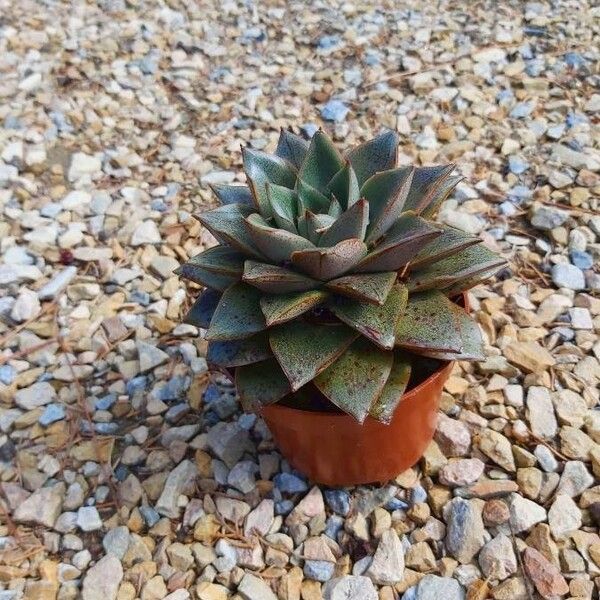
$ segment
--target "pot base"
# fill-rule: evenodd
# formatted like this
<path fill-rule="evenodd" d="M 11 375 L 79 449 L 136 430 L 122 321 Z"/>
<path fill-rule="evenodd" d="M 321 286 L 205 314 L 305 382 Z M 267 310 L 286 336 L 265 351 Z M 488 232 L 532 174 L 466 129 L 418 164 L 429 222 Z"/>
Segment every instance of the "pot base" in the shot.
<path fill-rule="evenodd" d="M 387 425 L 369 417 L 361 424 L 348 414 L 300 410 L 279 404 L 264 406 L 261 413 L 283 455 L 294 468 L 308 476 L 311 481 L 331 486 L 346 486 L 388 481 L 412 466 L 418 461 L 433 438 L 437 422 L 437 412 L 442 389 L 454 365 L 451 361 L 404 395 L 395 412 L 391 422 Z"/>

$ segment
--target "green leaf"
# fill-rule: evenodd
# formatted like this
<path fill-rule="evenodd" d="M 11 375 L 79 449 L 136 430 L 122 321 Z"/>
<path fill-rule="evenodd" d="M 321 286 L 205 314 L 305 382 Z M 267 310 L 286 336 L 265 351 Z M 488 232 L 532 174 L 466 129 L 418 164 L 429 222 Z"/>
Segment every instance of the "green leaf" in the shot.
<path fill-rule="evenodd" d="M 444 190 L 443 184 L 455 168 L 454 164 L 429 167 L 422 167 L 416 168 L 408 195 L 404 206 L 405 210 L 411 210 L 418 214 L 425 210 L 439 195 L 441 190 Z"/>
<path fill-rule="evenodd" d="M 441 235 L 429 243 L 412 259 L 410 264 L 411 270 L 415 270 L 436 262 L 471 246 L 481 243 L 482 239 L 468 235 L 457 229 L 436 223 L 436 227 L 442 230 Z"/>
<path fill-rule="evenodd" d="M 243 185 L 215 184 L 210 184 L 210 187 L 222 205 L 237 204 L 247 205 L 253 208 L 255 207 L 253 198 L 250 190 L 247 186 Z"/>
<path fill-rule="evenodd" d="M 343 167 L 336 173 L 328 184 L 327 189 L 329 193 L 334 195 L 341 205 L 347 209 L 351 207 L 354 203 L 358 201 L 360 197 L 360 192 L 357 177 L 349 161 L 346 161 Z"/>
<path fill-rule="evenodd" d="M 387 424 L 392 420 L 395 410 L 402 398 L 408 384 L 411 372 L 411 363 L 409 359 L 400 352 L 395 351 L 391 370 L 382 392 L 372 405 L 369 411 L 370 416 L 382 422 Z"/>
<path fill-rule="evenodd" d="M 295 191 L 282 186 L 267 184 L 267 191 L 274 219 L 278 227 L 286 230 L 297 235 L 295 220 L 297 216 L 298 204 L 298 197 Z"/>
<path fill-rule="evenodd" d="M 335 292 L 354 299 L 379 305 L 383 305 L 396 280 L 397 276 L 397 272 L 384 272 L 370 274 L 350 275 L 335 279 L 327 283 L 326 287 Z"/>
<path fill-rule="evenodd" d="M 330 200 L 318 190 L 309 185 L 302 180 L 298 180 L 297 185 L 297 191 L 299 198 L 301 207 L 305 210 L 318 214 L 323 213 L 327 213 L 330 206 Z"/>
<path fill-rule="evenodd" d="M 326 248 L 314 248 L 293 252 L 291 256 L 292 263 L 303 272 L 316 279 L 326 281 L 338 277 L 355 266 L 367 253 L 366 245 L 358 239 L 349 239 L 341 242 L 332 247 Z"/>
<path fill-rule="evenodd" d="M 263 258 L 254 245 L 245 225 L 245 218 L 252 214 L 254 209 L 248 206 L 239 204 L 229 204 L 195 216 L 213 235 L 214 237 L 222 243 L 230 246 L 245 255 L 257 258 Z"/>
<path fill-rule="evenodd" d="M 334 195 L 333 196 L 327 214 L 337 219 L 341 215 L 343 211 L 342 207 L 340 203 Z"/>
<path fill-rule="evenodd" d="M 354 342 L 342 355 L 337 361 L 315 378 L 314 383 L 329 400 L 345 412 L 350 414 L 362 423 L 367 415 L 372 404 L 377 400 L 383 389 L 391 371 L 393 359 L 393 352 L 383 350 L 361 337 Z"/>
<path fill-rule="evenodd" d="M 391 169 L 395 167 L 397 162 L 397 155 L 399 140 L 398 133 L 388 130 L 378 136 L 361 144 L 350 151 L 347 156 L 356 174 L 360 188 L 371 177 L 377 172 Z"/>
<path fill-rule="evenodd" d="M 250 261 L 246 261 L 242 278 L 247 283 L 267 293 L 283 294 L 287 293 L 304 291 L 313 289 L 319 286 L 320 282 L 314 280 L 299 273 L 274 265 Z"/>
<path fill-rule="evenodd" d="M 239 278 L 243 270 L 244 256 L 228 246 L 217 245 L 206 250 L 193 257 L 176 269 L 174 272 L 193 280 L 193 271 L 198 268 L 219 274 L 227 275 L 231 277 Z M 187 276 L 191 273 L 192 277 Z"/>
<path fill-rule="evenodd" d="M 383 305 L 379 306 L 345 298 L 338 298 L 330 304 L 330 309 L 337 317 L 383 349 L 393 349 L 395 340 L 395 331 L 398 320 L 406 305 L 408 294 L 406 287 L 401 285 L 396 285 L 392 289 Z"/>
<path fill-rule="evenodd" d="M 411 294 L 403 314 L 399 320 L 396 329 L 396 346 L 418 353 L 422 351 L 445 352 L 456 353 L 462 351 L 462 342 L 458 324 L 453 307 L 453 303 L 443 294 L 435 289 L 430 291 L 416 294 Z"/>
<path fill-rule="evenodd" d="M 357 335 L 353 330 L 343 325 L 319 325 L 304 321 L 292 321 L 270 330 L 270 347 L 290 382 L 292 390 L 295 391 L 311 380 L 340 356 Z"/>
<path fill-rule="evenodd" d="M 206 359 L 209 364 L 224 368 L 231 368 L 254 363 L 269 359 L 272 355 L 265 331 L 248 338 L 240 340 L 224 341 L 213 341 L 208 343 Z"/>
<path fill-rule="evenodd" d="M 428 200 L 428 203 L 420 214 L 425 218 L 434 218 L 439 209 L 439 208 L 443 201 L 447 199 L 458 183 L 464 179 L 463 176 L 450 176 L 444 180 Z"/>
<path fill-rule="evenodd" d="M 456 282 L 449 286 L 442 289 L 445 295 L 451 298 L 469 290 L 493 277 L 497 272 L 499 268 L 495 268 L 489 271 L 486 271 L 475 276 L 466 278 Z"/>
<path fill-rule="evenodd" d="M 460 336 L 462 343 L 462 350 L 457 353 L 431 352 L 420 352 L 422 355 L 440 360 L 481 360 L 485 359 L 484 344 L 480 328 L 474 319 L 461 307 L 452 303 L 453 311 L 459 330 Z"/>
<path fill-rule="evenodd" d="M 325 247 L 333 246 L 341 241 L 354 238 L 363 241 L 368 222 L 369 203 L 364 199 L 360 199 L 346 211 L 342 213 L 340 217 L 331 224 L 327 231 L 324 232 L 319 242 L 320 246 Z"/>
<path fill-rule="evenodd" d="M 210 341 L 216 340 L 221 341 L 233 340 L 246 338 L 265 329 L 266 325 L 259 303 L 261 294 L 259 290 L 244 283 L 236 283 L 224 292 L 213 316 L 205 338 Z"/>
<path fill-rule="evenodd" d="M 311 140 L 310 144 L 303 163 L 299 170 L 299 179 L 310 186 L 318 190 L 325 190 L 327 185 L 333 177 L 344 165 L 343 159 L 333 144 L 330 138 L 322 130 L 318 130 L 314 135 Z"/>
<path fill-rule="evenodd" d="M 369 226 L 366 241 L 369 243 L 377 240 L 396 222 L 403 210 L 404 203 L 406 199 L 414 171 L 414 167 L 402 167 L 377 173 L 366 182 L 361 189 L 361 195 L 369 201 Z"/>
<path fill-rule="evenodd" d="M 386 233 L 375 248 L 355 267 L 354 272 L 371 272 L 396 271 L 410 262 L 423 245 L 439 236 L 441 231 L 413 213 L 404 213 Z"/>
<path fill-rule="evenodd" d="M 236 282 L 240 280 L 241 276 L 237 275 L 232 276 L 230 275 L 213 272 L 197 266 L 190 266 L 188 262 L 177 269 L 176 273 L 187 279 L 205 287 L 220 291 L 223 291 Z"/>
<path fill-rule="evenodd" d="M 261 297 L 260 305 L 266 320 L 267 328 L 293 319 L 324 302 L 329 296 L 328 292 L 321 290 L 312 290 L 304 292 L 287 294 L 274 294 Z"/>
<path fill-rule="evenodd" d="M 268 154 L 264 152 L 248 148 L 244 148 L 242 152 L 244 167 L 252 194 L 255 200 L 255 204 L 261 213 L 266 219 L 272 216 L 266 189 L 266 184 L 269 183 L 279 185 L 290 188 L 294 187 L 296 180 L 296 169 L 287 161 L 277 156 Z"/>
<path fill-rule="evenodd" d="M 244 411 L 253 412 L 260 410 L 261 406 L 272 404 L 279 401 L 290 392 L 289 384 L 284 374 L 276 360 L 272 359 L 261 362 L 236 368 L 236 373 L 235 377 L 236 387 Z"/>
<path fill-rule="evenodd" d="M 309 211 L 305 213 L 307 229 L 308 239 L 316 245 L 318 244 L 323 232 L 334 222 L 334 218 L 326 214 L 315 214 Z"/>
<path fill-rule="evenodd" d="M 306 140 L 288 130 L 282 129 L 280 135 L 275 153 L 278 156 L 286 160 L 293 165 L 296 169 L 300 168 L 308 150 L 309 144 Z"/>
<path fill-rule="evenodd" d="M 411 273 L 409 281 L 409 289 L 417 291 L 432 289 L 441 289 L 453 286 L 461 281 L 487 272 L 497 270 L 507 262 L 501 257 L 482 245 L 468 247 L 456 253 L 430 265 L 418 269 Z"/>
<path fill-rule="evenodd" d="M 192 307 L 184 317 L 183 322 L 208 330 L 212 318 L 222 295 L 221 293 L 210 289 L 206 289 L 197 298 Z"/>
<path fill-rule="evenodd" d="M 246 219 L 245 224 L 248 232 L 255 246 L 267 257 L 275 263 L 282 263 L 289 260 L 292 253 L 298 250 L 312 249 L 314 246 L 310 241 L 300 236 L 282 229 L 272 228 L 259 214 L 252 214 Z"/>

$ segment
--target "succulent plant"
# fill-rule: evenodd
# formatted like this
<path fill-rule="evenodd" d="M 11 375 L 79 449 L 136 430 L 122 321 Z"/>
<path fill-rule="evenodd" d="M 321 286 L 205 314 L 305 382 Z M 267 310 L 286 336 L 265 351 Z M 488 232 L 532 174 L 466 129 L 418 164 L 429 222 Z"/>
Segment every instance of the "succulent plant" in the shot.
<path fill-rule="evenodd" d="M 248 185 L 216 185 L 212 187 L 222 206 L 196 216 L 220 243 L 189 260 L 177 270 L 182 276 L 205 287 L 184 320 L 206 330 L 208 363 L 235 372 L 236 384 L 244 408 L 250 411 L 291 396 L 310 382 L 332 403 L 361 422 L 369 415 L 384 422 L 389 421 L 407 385 L 413 364 L 421 358 L 476 360 L 482 358 L 483 343 L 478 326 L 452 298 L 495 273 L 505 262 L 476 238 L 430 220 L 461 178 L 452 174 L 455 165 L 420 167 L 397 166 L 398 136 L 389 130 L 341 155 L 323 130 L 316 133 L 309 142 L 289 131 L 282 131 L 274 156 L 248 147 L 242 153 Z"/>

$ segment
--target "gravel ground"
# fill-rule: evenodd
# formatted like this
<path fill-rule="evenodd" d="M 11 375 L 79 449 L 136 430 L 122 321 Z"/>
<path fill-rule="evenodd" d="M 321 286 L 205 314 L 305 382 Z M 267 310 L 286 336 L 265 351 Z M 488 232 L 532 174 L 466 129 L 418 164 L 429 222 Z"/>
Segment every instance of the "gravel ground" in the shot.
<path fill-rule="evenodd" d="M 0 0 L 0 600 L 187 600 L 415 600 L 597 598 L 600 581 L 600 410 L 600 271 L 599 8 L 586 0 L 498 3 L 491 0 L 420 2 L 241 2 Z M 280 128 L 289 124 L 308 135 L 321 125 L 346 147 L 389 127 L 402 134 L 401 162 L 456 162 L 465 179 L 441 209 L 441 221 L 481 236 L 511 262 L 497 280 L 472 291 L 470 300 L 488 343 L 485 363 L 458 365 L 446 386 L 437 436 L 420 463 L 385 486 L 330 490 L 311 485 L 279 455 L 261 419 L 241 413 L 231 385 L 208 371 L 199 330 L 178 323 L 196 292 L 172 274 L 173 268 L 213 240 L 190 215 L 213 205 L 207 184 L 242 179 L 240 144 L 272 151 Z"/>

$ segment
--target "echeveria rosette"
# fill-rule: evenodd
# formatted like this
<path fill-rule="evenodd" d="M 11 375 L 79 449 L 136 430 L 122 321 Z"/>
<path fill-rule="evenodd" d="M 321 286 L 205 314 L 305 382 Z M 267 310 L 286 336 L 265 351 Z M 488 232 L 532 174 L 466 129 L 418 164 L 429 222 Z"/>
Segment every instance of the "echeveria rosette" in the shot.
<path fill-rule="evenodd" d="M 369 415 L 388 422 L 409 380 L 412 365 L 419 355 L 441 359 L 483 359 L 483 343 L 478 326 L 451 298 L 495 273 L 504 262 L 472 236 L 430 220 L 461 178 L 452 174 L 453 165 L 426 167 L 397 167 L 398 136 L 390 130 L 342 155 L 323 131 L 316 132 L 310 143 L 288 131 L 282 131 L 275 155 L 245 148 L 242 156 L 248 185 L 220 185 L 212 187 L 222 206 L 197 217 L 220 243 L 181 265 L 179 274 L 206 287 L 184 320 L 207 330 L 209 364 L 235 370 L 237 388 L 244 407 L 251 410 L 278 401 L 312 382 L 333 404 L 362 422 Z"/>

